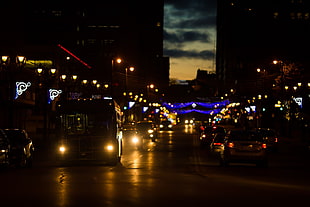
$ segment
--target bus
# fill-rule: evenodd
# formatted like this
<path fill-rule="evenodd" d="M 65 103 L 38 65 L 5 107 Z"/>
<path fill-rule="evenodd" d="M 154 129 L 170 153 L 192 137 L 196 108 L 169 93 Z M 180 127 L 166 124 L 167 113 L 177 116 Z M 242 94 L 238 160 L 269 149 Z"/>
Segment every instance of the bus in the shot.
<path fill-rule="evenodd" d="M 108 164 L 115 165 L 120 162 L 122 153 L 122 113 L 119 105 L 110 97 L 106 97 L 101 99 L 84 99 L 68 100 L 56 103 L 56 130 L 57 156 L 58 160 L 64 162 L 76 160 L 90 160 L 103 162 Z"/>

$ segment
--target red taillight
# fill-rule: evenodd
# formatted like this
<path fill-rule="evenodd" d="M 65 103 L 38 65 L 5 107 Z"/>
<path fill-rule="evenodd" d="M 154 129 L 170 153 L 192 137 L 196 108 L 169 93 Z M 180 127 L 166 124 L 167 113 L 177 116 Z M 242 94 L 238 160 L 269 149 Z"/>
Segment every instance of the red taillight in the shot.
<path fill-rule="evenodd" d="M 275 137 L 274 142 L 278 142 L 278 138 L 276 138 Z"/>
<path fill-rule="evenodd" d="M 213 145 L 219 146 L 223 143 L 213 143 Z"/>
<path fill-rule="evenodd" d="M 233 142 L 229 142 L 227 145 L 227 147 L 232 148 L 234 147 L 234 143 Z"/>
<path fill-rule="evenodd" d="M 264 149 L 268 148 L 267 147 L 267 146 L 264 142 L 262 145 L 263 150 Z"/>

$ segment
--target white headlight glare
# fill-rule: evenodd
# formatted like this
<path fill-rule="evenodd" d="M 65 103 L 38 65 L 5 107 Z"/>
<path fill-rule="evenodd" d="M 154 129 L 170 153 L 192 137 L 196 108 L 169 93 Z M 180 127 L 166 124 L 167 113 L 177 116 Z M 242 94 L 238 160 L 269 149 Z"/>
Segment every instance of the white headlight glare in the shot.
<path fill-rule="evenodd" d="M 67 149 L 63 146 L 60 146 L 59 149 L 60 152 L 64 153 L 66 150 Z"/>
<path fill-rule="evenodd" d="M 109 151 L 113 151 L 114 149 L 113 145 L 110 144 L 106 146 L 106 149 Z"/>
<path fill-rule="evenodd" d="M 136 137 L 133 137 L 132 140 L 133 143 L 138 143 L 139 141 L 140 140 Z"/>

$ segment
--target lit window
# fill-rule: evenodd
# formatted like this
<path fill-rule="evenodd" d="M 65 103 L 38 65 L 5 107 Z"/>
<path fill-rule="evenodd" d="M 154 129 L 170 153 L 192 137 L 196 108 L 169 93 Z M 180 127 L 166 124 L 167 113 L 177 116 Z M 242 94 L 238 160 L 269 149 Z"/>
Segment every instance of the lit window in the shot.
<path fill-rule="evenodd" d="M 278 12 L 274 12 L 273 15 L 274 19 L 278 19 L 279 17 L 279 13 Z"/>
<path fill-rule="evenodd" d="M 299 12 L 298 14 L 297 12 L 297 19 L 302 19 L 303 18 L 303 14 Z"/>
<path fill-rule="evenodd" d="M 62 11 L 52 11 L 52 14 L 55 16 L 62 16 Z"/>
<path fill-rule="evenodd" d="M 87 42 L 89 44 L 95 44 L 96 43 L 96 39 L 88 39 Z"/>

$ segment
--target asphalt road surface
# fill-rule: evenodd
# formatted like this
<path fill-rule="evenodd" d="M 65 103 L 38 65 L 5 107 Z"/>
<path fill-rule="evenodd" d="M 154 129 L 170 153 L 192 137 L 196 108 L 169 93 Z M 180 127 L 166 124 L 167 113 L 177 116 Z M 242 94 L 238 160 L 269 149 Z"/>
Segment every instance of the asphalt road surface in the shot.
<path fill-rule="evenodd" d="M 130 131 L 124 133 L 124 152 L 120 163 L 116 166 L 110 166 L 93 163 L 86 163 L 64 166 L 58 166 L 50 156 L 52 150 L 38 149 L 32 169 L 23 169 L 12 167 L 0 170 L 0 206 L 6 207 L 17 206 L 67 207 L 71 206 L 114 207 L 134 207 L 145 206 L 150 207 L 169 206 L 173 207 L 202 206 L 225 206 L 229 205 L 236 206 L 304 206 L 309 204 L 310 192 L 310 159 L 309 152 L 298 149 L 294 144 L 282 142 L 278 152 L 270 153 L 269 158 L 269 167 L 265 168 L 249 164 L 233 164 L 227 167 L 220 167 L 217 157 L 199 146 L 198 135 L 192 126 L 176 126 L 173 131 L 160 133 L 155 143 L 145 139 L 143 147 L 139 149 L 131 144 L 129 139 Z"/>

